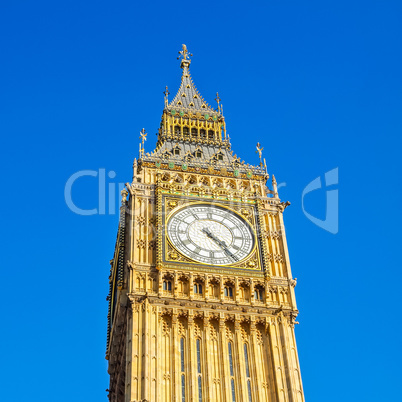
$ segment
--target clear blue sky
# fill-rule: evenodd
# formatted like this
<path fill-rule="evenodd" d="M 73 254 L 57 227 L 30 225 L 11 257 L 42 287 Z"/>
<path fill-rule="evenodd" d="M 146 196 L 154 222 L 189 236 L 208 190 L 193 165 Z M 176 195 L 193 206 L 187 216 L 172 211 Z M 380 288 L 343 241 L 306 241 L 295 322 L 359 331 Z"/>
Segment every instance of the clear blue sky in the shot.
<path fill-rule="evenodd" d="M 307 402 L 371 401 L 400 401 L 401 362 L 399 305 L 401 260 L 400 253 L 401 202 L 400 175 L 402 85 L 401 40 L 401 1 L 258 1 L 192 2 L 20 1 L 2 2 L 0 13 L 0 111 L 2 194 L 0 198 L 2 259 L 1 264 L 2 331 L 1 399 L 5 401 L 106 401 L 107 378 L 105 355 L 108 275 L 117 229 L 117 215 L 79 216 L 68 209 L 64 200 L 64 184 L 73 173 L 84 169 L 114 171 L 117 176 L 106 183 L 130 182 L 132 161 L 138 152 L 139 132 L 144 126 L 150 134 L 145 148 L 152 151 L 163 106 L 163 91 L 166 84 L 174 96 L 180 81 L 180 68 L 176 56 L 183 42 L 194 55 L 191 70 L 196 86 L 211 105 L 219 90 L 234 151 L 249 163 L 259 163 L 254 144 L 262 142 L 270 174 L 274 173 L 279 183 L 287 183 L 280 191 L 280 197 L 293 203 L 284 213 L 293 273 L 298 279 L 296 294 L 300 312 L 296 329 L 304 388 Z M 312 223 L 302 211 L 302 191 L 310 182 L 336 167 L 339 174 L 339 232 L 333 235 Z M 97 208 L 98 189 L 96 177 L 81 178 L 73 188 L 73 201 L 82 208 Z M 325 218 L 325 189 L 306 195 L 304 206 L 311 216 Z"/>

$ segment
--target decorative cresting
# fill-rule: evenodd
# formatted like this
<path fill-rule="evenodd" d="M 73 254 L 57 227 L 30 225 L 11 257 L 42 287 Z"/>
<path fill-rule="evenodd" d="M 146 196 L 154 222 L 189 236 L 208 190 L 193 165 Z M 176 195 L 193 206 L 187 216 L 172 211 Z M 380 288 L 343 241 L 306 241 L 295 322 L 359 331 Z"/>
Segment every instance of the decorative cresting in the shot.
<path fill-rule="evenodd" d="M 180 54 L 182 73 L 181 84 L 175 97 L 169 102 L 168 98 L 169 92 L 167 86 L 164 92 L 165 98 L 165 105 L 158 134 L 158 139 L 155 151 L 150 153 L 145 153 L 143 131 L 138 164 L 139 168 L 150 167 L 162 169 L 206 173 L 215 175 L 261 179 L 262 181 L 267 175 L 267 169 L 265 161 L 258 166 L 247 164 L 238 157 L 231 149 L 230 139 L 226 131 L 226 125 L 223 113 L 223 107 L 218 92 L 215 99 L 218 107 L 214 109 L 206 102 L 197 89 L 191 77 L 189 67 L 191 62 L 187 48 L 184 44 Z"/>

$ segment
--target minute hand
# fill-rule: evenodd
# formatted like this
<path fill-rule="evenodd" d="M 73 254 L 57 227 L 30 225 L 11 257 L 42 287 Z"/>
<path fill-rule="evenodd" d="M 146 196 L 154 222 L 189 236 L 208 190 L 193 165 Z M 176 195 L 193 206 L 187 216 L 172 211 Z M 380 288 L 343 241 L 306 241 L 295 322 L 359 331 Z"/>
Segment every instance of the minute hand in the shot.
<path fill-rule="evenodd" d="M 236 256 L 234 255 L 229 251 L 225 242 L 220 240 L 215 236 L 212 234 L 208 228 L 203 228 L 202 230 L 206 235 L 217 243 L 224 251 L 224 253 L 230 257 L 235 261 L 237 261 L 238 260 Z"/>

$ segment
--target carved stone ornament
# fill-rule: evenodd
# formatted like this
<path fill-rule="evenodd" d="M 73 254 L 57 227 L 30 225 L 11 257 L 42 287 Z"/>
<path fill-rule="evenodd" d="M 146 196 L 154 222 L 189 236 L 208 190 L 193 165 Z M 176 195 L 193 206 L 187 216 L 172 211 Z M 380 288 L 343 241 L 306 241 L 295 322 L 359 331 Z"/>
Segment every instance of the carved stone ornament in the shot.
<path fill-rule="evenodd" d="M 125 189 L 124 188 L 121 192 L 122 200 L 121 199 L 122 204 L 126 203 L 127 201 L 128 191 Z"/>
<path fill-rule="evenodd" d="M 177 202 L 178 201 L 169 201 L 168 204 L 169 207 L 173 209 L 174 208 L 178 205 Z"/>
<path fill-rule="evenodd" d="M 140 249 L 144 249 L 146 246 L 146 241 L 142 239 L 138 239 L 140 240 L 137 240 L 137 247 Z"/>
<path fill-rule="evenodd" d="M 293 278 L 295 279 L 290 279 L 289 282 L 290 286 L 292 286 L 294 288 L 296 286 L 297 282 L 297 278 Z"/>
<path fill-rule="evenodd" d="M 175 260 L 177 260 L 179 257 L 177 252 L 173 250 L 169 252 L 169 255 L 170 259 Z"/>
<path fill-rule="evenodd" d="M 282 263 L 283 261 L 283 256 L 280 254 L 275 254 L 274 257 L 275 262 L 277 262 Z"/>
<path fill-rule="evenodd" d="M 140 225 L 145 225 L 146 221 L 146 218 L 143 216 L 138 216 L 136 219 L 136 220 L 139 226 Z"/>

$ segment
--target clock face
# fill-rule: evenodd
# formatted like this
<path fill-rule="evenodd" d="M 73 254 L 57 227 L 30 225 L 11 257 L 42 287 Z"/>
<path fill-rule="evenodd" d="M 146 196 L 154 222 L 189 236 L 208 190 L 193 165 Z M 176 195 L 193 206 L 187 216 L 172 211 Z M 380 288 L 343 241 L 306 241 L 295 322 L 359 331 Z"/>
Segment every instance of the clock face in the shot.
<path fill-rule="evenodd" d="M 228 265 L 236 263 L 247 257 L 253 250 L 255 243 L 255 237 L 250 226 L 243 218 L 226 208 L 214 205 L 206 204 L 194 204 L 181 209 L 174 213 L 170 218 L 167 225 L 167 233 L 170 240 L 176 249 L 186 256 L 195 261 L 206 264 L 213 265 Z"/>

